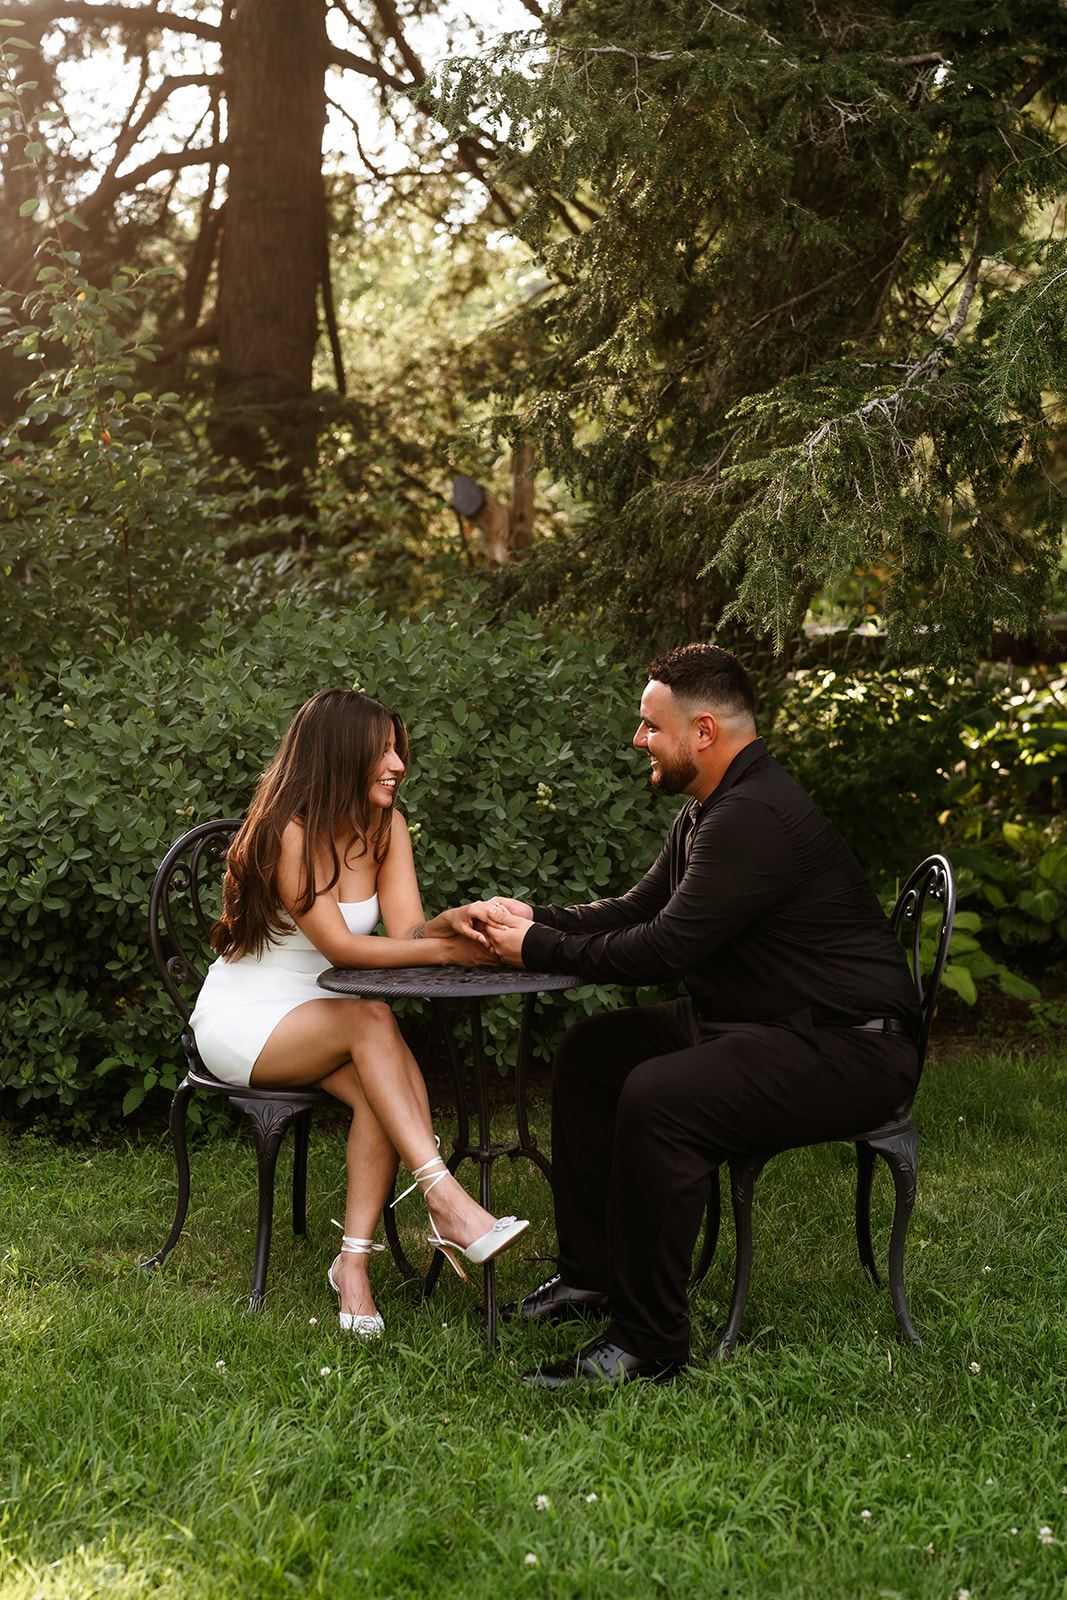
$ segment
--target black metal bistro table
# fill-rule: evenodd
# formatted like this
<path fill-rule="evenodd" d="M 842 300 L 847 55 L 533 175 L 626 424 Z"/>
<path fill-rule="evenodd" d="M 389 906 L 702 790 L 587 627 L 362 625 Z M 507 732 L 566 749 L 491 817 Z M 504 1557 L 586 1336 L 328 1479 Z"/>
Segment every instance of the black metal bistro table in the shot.
<path fill-rule="evenodd" d="M 569 974 L 540 973 L 508 968 L 465 968 L 457 966 L 370 969 L 331 968 L 318 976 L 318 985 L 332 993 L 382 999 L 429 998 L 444 1036 L 455 1087 L 457 1133 L 447 1165 L 454 1174 L 466 1158 L 479 1163 L 479 1202 L 491 1212 L 491 1176 L 493 1163 L 504 1155 L 513 1160 L 524 1157 L 534 1162 L 551 1182 L 551 1166 L 528 1128 L 526 1097 L 534 1009 L 538 992 L 575 988 L 582 980 Z M 488 1070 L 481 1018 L 481 999 L 521 994 L 525 996 L 515 1072 L 516 1141 L 494 1142 L 491 1133 Z M 472 1066 L 476 1099 L 477 1141 L 471 1139 L 465 1072 L 442 1002 L 460 998 L 468 1001 L 472 1040 Z M 495 1345 L 497 1317 L 495 1263 L 492 1259 L 483 1266 L 487 1343 Z M 386 1212 L 386 1230 L 395 1261 L 410 1277 L 416 1276 L 399 1243 L 391 1210 Z M 436 1252 L 424 1282 L 424 1293 L 431 1293 L 442 1266 L 442 1256 Z"/>

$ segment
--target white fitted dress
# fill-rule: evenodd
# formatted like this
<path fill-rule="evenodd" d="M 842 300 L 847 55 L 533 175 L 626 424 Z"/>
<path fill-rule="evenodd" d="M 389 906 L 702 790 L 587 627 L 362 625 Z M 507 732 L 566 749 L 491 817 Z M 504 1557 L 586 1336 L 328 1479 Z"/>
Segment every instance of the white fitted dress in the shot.
<path fill-rule="evenodd" d="M 226 1083 L 249 1085 L 253 1066 L 273 1030 L 290 1011 L 309 1000 L 343 999 L 318 987 L 315 979 L 332 964 L 297 927 L 258 956 L 248 955 L 232 961 L 220 956 L 209 968 L 190 1021 L 200 1055 L 208 1070 Z M 349 932 L 362 935 L 372 934 L 380 918 L 377 894 L 366 901 L 339 904 Z"/>

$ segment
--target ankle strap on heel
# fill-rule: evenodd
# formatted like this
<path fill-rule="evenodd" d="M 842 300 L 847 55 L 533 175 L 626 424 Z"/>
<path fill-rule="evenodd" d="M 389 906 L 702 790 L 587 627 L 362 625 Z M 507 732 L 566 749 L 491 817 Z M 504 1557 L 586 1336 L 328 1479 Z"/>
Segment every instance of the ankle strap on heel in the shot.
<path fill-rule="evenodd" d="M 341 1249 L 342 1253 L 347 1253 L 368 1255 L 372 1253 L 384 1252 L 386 1246 L 375 1243 L 371 1240 L 358 1238 L 344 1234 L 343 1224 L 334 1219 L 330 1219 L 333 1224 L 342 1230 L 342 1240 Z"/>
<path fill-rule="evenodd" d="M 440 1165 L 443 1170 L 433 1175 L 421 1191 L 425 1197 L 443 1179 L 452 1175 L 443 1157 L 438 1154 L 411 1172 L 414 1181 L 404 1191 L 389 1202 L 390 1208 L 395 1208 L 397 1204 L 421 1185 L 424 1178 L 434 1166 Z M 440 1141 L 435 1135 L 435 1140 L 439 1147 Z"/>

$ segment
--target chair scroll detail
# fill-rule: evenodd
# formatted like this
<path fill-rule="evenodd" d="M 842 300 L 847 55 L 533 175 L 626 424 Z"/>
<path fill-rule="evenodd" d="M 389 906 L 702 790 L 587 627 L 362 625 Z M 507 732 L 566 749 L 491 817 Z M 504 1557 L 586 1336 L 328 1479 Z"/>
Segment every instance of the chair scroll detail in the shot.
<path fill-rule="evenodd" d="M 895 1201 L 889 1251 L 889 1282 L 893 1306 L 901 1332 L 917 1349 L 922 1345 L 910 1315 L 904 1287 L 903 1262 L 906 1237 L 917 1190 L 918 1131 L 912 1114 L 913 1095 L 886 1124 L 853 1136 L 857 1157 L 855 1227 L 860 1262 L 877 1285 L 880 1281 L 872 1244 L 870 1211 L 874 1171 L 879 1156 L 887 1163 L 894 1183 Z M 916 1043 L 921 1074 L 953 928 L 956 896 L 954 870 L 945 855 L 928 856 L 914 871 L 900 891 L 890 918 L 891 926 L 905 948 L 919 1000 L 921 1021 Z M 733 1294 L 726 1324 L 713 1355 L 722 1360 L 731 1354 L 739 1334 L 748 1294 L 753 1260 L 752 1211 L 756 1180 L 772 1157 L 771 1153 L 736 1158 L 728 1163 L 736 1239 Z M 706 1274 L 716 1248 L 720 1222 L 719 1173 L 715 1173 L 708 1205 L 704 1239 L 690 1283 L 698 1283 Z"/>
<path fill-rule="evenodd" d="M 276 1161 L 287 1130 L 292 1125 L 294 1133 L 292 1212 L 294 1235 L 306 1234 L 306 1179 L 311 1116 L 316 1108 L 338 1106 L 335 1099 L 317 1088 L 264 1088 L 224 1083 L 209 1072 L 200 1058 L 189 1023 L 194 1000 L 212 956 L 208 937 L 216 916 L 209 908 L 223 876 L 227 851 L 241 820 L 225 819 L 204 823 L 187 832 L 168 852 L 154 877 L 149 906 L 149 945 L 162 981 L 184 1024 L 181 1042 L 188 1069 L 172 1100 L 169 1123 L 177 1170 L 178 1192 L 174 1221 L 161 1249 L 143 1264 L 146 1269 L 160 1265 L 180 1239 L 190 1200 L 190 1172 L 186 1132 L 188 1101 L 193 1091 L 225 1098 L 249 1119 L 258 1167 L 258 1214 L 249 1312 L 260 1307 L 265 1293 L 272 1229 Z M 395 1222 L 387 1211 L 386 1233 L 395 1247 Z"/>

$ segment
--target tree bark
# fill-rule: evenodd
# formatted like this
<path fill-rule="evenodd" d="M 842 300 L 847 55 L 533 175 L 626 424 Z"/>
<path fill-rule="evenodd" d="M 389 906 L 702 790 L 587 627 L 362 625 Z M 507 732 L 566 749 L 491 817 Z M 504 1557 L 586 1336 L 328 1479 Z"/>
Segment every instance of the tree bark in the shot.
<path fill-rule="evenodd" d="M 299 471 L 314 451 L 314 426 L 310 404 L 312 365 L 317 333 L 316 305 L 325 225 L 325 206 L 321 166 L 326 104 L 324 77 L 327 63 L 326 0 L 239 0 L 224 40 L 224 68 L 228 91 L 228 194 L 220 255 L 217 319 L 220 366 L 215 420 L 217 444 L 253 467 L 273 441 Z"/>

